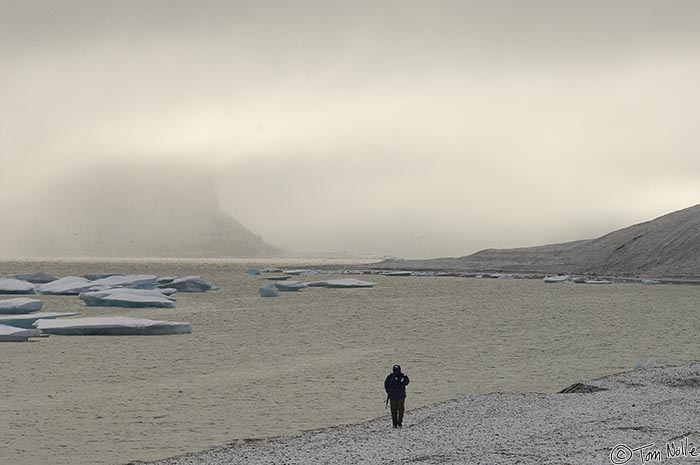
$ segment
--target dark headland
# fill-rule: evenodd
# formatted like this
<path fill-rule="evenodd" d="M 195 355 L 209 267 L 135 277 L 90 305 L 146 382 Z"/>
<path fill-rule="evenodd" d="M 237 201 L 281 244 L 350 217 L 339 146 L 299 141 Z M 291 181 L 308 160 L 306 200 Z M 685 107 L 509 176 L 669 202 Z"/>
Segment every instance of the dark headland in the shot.
<path fill-rule="evenodd" d="M 670 278 L 675 279 L 700 279 L 700 204 L 670 213 L 649 221 L 630 226 L 593 239 L 530 247 L 506 249 L 486 249 L 467 256 L 456 258 L 441 258 L 421 260 L 386 260 L 371 266 L 378 269 L 389 269 L 490 272 L 597 275 L 602 276 Z"/>

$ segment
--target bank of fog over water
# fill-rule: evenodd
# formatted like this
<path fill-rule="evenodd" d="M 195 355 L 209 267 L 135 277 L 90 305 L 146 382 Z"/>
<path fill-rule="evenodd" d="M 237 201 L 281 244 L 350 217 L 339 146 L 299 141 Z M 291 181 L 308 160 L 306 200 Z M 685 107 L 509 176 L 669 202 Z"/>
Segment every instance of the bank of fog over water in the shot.
<path fill-rule="evenodd" d="M 554 392 L 572 383 L 632 368 L 637 360 L 653 356 L 659 364 L 675 364 L 700 359 L 695 327 L 699 286 L 644 286 L 636 284 L 589 286 L 567 283 L 548 285 L 539 280 L 482 280 L 451 277 L 405 277 L 371 276 L 378 286 L 370 289 L 308 289 L 274 298 L 260 298 L 258 292 L 262 278 L 244 274 L 249 266 L 270 266 L 266 263 L 221 260 L 2 262 L 0 276 L 38 270 L 60 276 L 99 272 L 152 273 L 161 276 L 201 275 L 222 289 L 204 294 L 178 294 L 175 309 L 130 309 L 86 308 L 76 297 L 42 296 L 46 311 L 80 311 L 83 316 L 118 315 L 191 322 L 193 334 L 156 337 L 50 337 L 25 344 L 1 344 L 3 366 L 0 433 L 6 444 L 0 451 L 1 463 L 112 464 L 166 457 L 242 438 L 276 436 L 386 415 L 382 382 L 393 363 L 400 363 L 410 378 L 408 409 L 472 393 L 503 391 Z M 300 276 L 301 281 L 323 279 L 326 275 Z"/>

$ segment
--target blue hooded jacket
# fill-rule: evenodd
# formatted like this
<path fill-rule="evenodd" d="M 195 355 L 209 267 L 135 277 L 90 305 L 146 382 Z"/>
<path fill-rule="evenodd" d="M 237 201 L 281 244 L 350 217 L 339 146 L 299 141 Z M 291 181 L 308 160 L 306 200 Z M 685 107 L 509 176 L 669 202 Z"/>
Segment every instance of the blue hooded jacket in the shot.
<path fill-rule="evenodd" d="M 384 385 L 389 398 L 393 400 L 397 400 L 406 398 L 406 387 L 410 382 L 409 378 L 405 374 L 393 372 L 386 377 Z"/>

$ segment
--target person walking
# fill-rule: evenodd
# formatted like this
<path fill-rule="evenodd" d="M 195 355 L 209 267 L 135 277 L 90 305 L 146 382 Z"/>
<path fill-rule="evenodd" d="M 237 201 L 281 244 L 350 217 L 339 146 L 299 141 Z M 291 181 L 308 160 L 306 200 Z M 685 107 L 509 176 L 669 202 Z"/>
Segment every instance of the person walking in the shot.
<path fill-rule="evenodd" d="M 406 388 L 410 381 L 408 376 L 401 372 L 401 365 L 393 365 L 392 372 L 386 378 L 384 384 L 387 395 L 387 400 L 390 404 L 393 426 L 395 428 L 402 428 L 402 424 L 405 406 Z"/>

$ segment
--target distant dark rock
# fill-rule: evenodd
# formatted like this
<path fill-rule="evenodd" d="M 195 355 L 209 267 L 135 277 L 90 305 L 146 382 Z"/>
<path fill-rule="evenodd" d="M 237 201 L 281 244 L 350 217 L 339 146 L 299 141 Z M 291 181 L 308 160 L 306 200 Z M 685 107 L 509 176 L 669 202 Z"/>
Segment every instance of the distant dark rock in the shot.
<path fill-rule="evenodd" d="M 592 385 L 581 383 L 575 383 L 570 386 L 558 392 L 559 394 L 580 393 L 590 393 L 607 390 L 607 389 Z"/>

